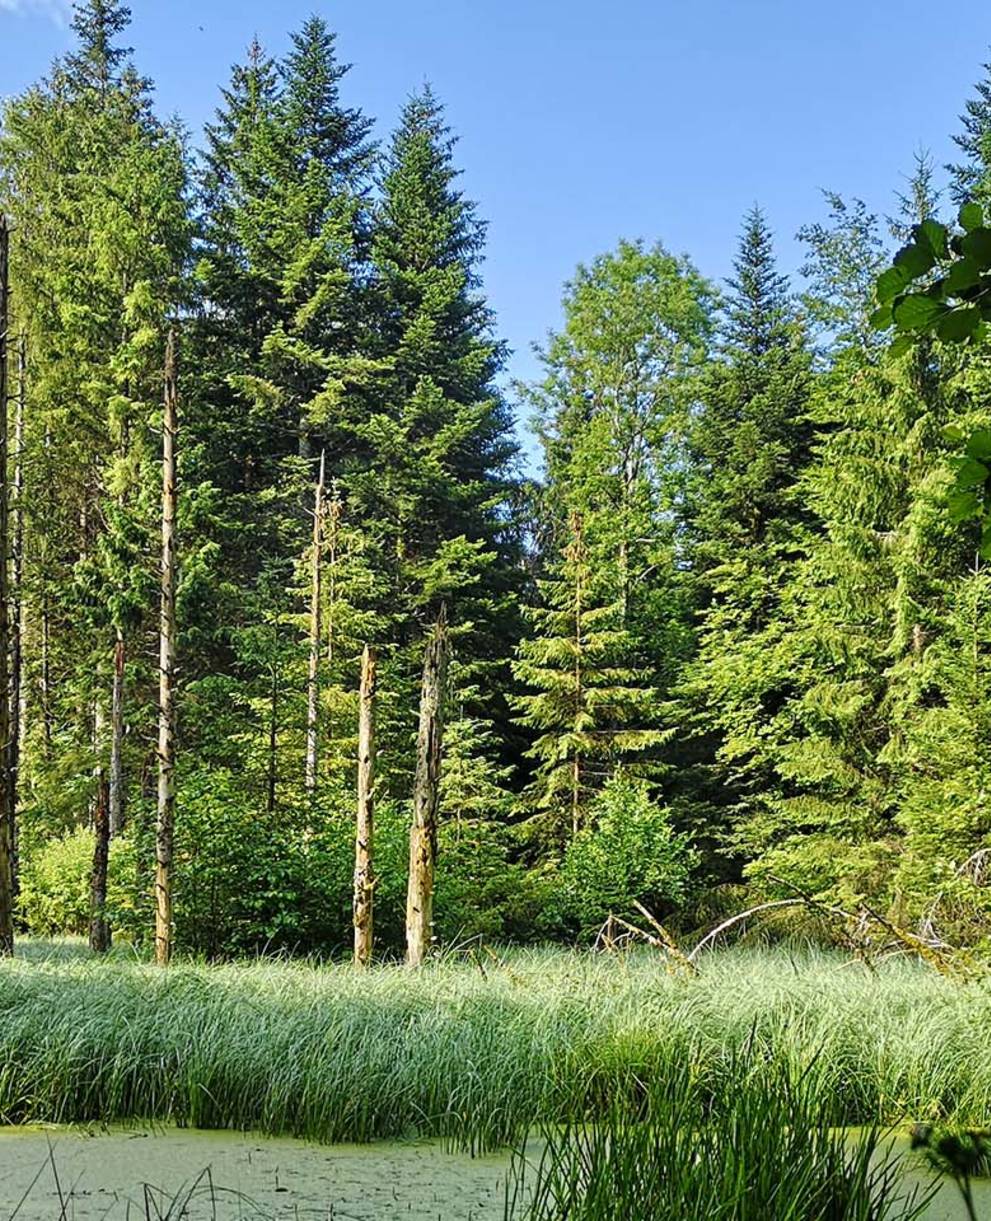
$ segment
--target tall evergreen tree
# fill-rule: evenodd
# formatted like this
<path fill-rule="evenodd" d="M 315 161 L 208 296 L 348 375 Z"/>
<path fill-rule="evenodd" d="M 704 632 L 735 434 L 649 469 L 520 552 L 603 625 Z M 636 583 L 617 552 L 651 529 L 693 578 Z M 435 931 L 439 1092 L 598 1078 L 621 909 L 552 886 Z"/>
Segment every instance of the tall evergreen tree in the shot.
<path fill-rule="evenodd" d="M 532 793 L 533 805 L 544 823 L 544 839 L 558 846 L 585 827 L 590 804 L 619 767 L 662 743 L 666 736 L 657 726 L 657 694 L 628 660 L 636 654 L 634 639 L 627 628 L 616 563 L 587 537 L 585 523 L 576 511 L 570 519 L 571 538 L 560 559 L 551 565 L 548 576 L 539 583 L 543 605 L 528 611 L 533 633 L 521 641 L 514 672 L 529 692 L 519 697 L 522 723 L 537 733 L 530 753 L 538 762 Z"/>
<path fill-rule="evenodd" d="M 516 633 L 515 590 L 518 584 L 516 533 L 506 510 L 513 483 L 516 450 L 509 411 L 494 381 L 504 358 L 477 276 L 485 231 L 473 205 L 458 188 L 453 139 L 436 96 L 428 89 L 409 99 L 384 157 L 371 246 L 376 319 L 374 349 L 381 371 L 355 401 L 348 422 L 356 457 L 341 481 L 348 517 L 362 524 L 379 577 L 381 621 L 396 649 L 383 663 L 383 685 L 394 683 L 400 707 L 413 707 L 424 629 L 442 602 L 449 606 L 460 674 L 479 692 L 476 712 L 505 722 L 505 638 Z M 408 739 L 406 719 L 392 726 L 383 715 L 382 741 Z"/>
<path fill-rule="evenodd" d="M 775 670 L 765 634 L 779 621 L 782 584 L 805 545 L 809 516 L 796 493 L 796 482 L 808 460 L 812 432 L 808 413 L 811 361 L 786 278 L 777 269 L 771 232 L 762 213 L 756 207 L 746 218 L 724 308 L 720 358 L 710 367 L 701 392 L 702 403 L 688 435 L 693 475 L 686 503 L 686 524 L 698 606 L 698 650 L 683 679 L 683 715 L 707 745 L 720 789 L 716 802 L 734 809 L 761 791 L 768 778 L 753 750 L 753 734 L 778 702 L 787 676 Z M 700 822 L 728 819 L 728 812 L 701 808 L 694 815 Z M 704 790 L 712 783 L 695 778 Z"/>
<path fill-rule="evenodd" d="M 963 154 L 963 161 L 946 166 L 951 176 L 951 191 L 954 201 L 959 205 L 971 199 L 985 206 L 991 201 L 988 170 L 991 163 L 991 62 L 983 65 L 985 76 L 975 87 L 975 96 L 967 100 L 961 120 L 963 131 L 952 138 Z"/>

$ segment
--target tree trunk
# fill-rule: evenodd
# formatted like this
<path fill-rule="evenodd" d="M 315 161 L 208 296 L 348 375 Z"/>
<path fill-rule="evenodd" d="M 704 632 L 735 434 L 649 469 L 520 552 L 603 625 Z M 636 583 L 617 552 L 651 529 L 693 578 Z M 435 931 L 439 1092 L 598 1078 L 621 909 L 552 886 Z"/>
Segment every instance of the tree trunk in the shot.
<path fill-rule="evenodd" d="M 321 560 L 324 504 L 325 456 L 322 452 L 314 499 L 314 513 L 311 570 L 311 585 L 307 706 L 306 752 L 305 763 L 305 788 L 310 795 L 315 793 L 317 780 L 319 701 L 319 667 L 321 643 Z"/>
<path fill-rule="evenodd" d="M 123 830 L 124 810 L 123 744 L 124 734 L 124 687 L 126 654 L 124 636 L 121 628 L 117 627 L 115 631 L 111 704 L 111 735 L 109 773 L 109 822 L 110 834 L 116 838 Z"/>
<path fill-rule="evenodd" d="M 18 388 L 15 417 L 15 451 L 12 548 L 13 584 L 11 603 L 10 715 L 11 719 L 8 773 L 9 794 L 8 807 L 13 817 L 11 852 L 12 889 L 15 899 L 18 891 L 18 845 L 17 838 L 18 784 L 21 748 L 24 725 L 24 694 L 22 680 L 25 603 L 22 595 L 23 575 L 24 508 L 24 430 L 26 399 L 26 338 L 22 332 L 19 340 L 18 357 Z"/>
<path fill-rule="evenodd" d="M 46 764 L 50 761 L 52 750 L 53 720 L 51 705 L 51 624 L 49 582 L 49 555 L 48 536 L 43 534 L 40 547 L 40 655 L 39 692 L 42 720 L 43 742 L 43 757 Z M 44 508 L 49 508 L 50 487 L 54 477 L 51 468 L 52 439 L 50 426 L 45 423 L 43 479 L 45 489 Z"/>
<path fill-rule="evenodd" d="M 355 965 L 364 967 L 370 963 L 373 949 L 374 843 L 375 713 L 377 653 L 366 644 L 362 655 L 359 702 L 357 796 L 353 913 Z"/>
<path fill-rule="evenodd" d="M 14 948 L 13 909 L 13 863 L 15 814 L 11 804 L 10 759 L 9 651 L 10 643 L 8 564 L 10 549 L 8 511 L 9 490 L 7 481 L 8 447 L 7 406 L 8 402 L 9 264 L 9 232 L 5 216 L 0 212 L 0 774 L 0 902 L 0 956 L 13 954 Z"/>
<path fill-rule="evenodd" d="M 268 815 L 273 816 L 276 810 L 277 802 L 278 762 L 278 721 L 279 681 L 277 661 L 273 661 L 271 673 L 270 705 L 269 714 L 269 734 L 267 772 L 267 799 L 266 806 Z"/>
<path fill-rule="evenodd" d="M 92 872 L 90 882 L 90 921 L 89 944 L 93 953 L 106 953 L 111 947 L 111 932 L 106 912 L 110 828 L 109 811 L 109 789 L 105 772 L 101 766 L 98 770 L 98 779 L 94 818 L 95 841 Z"/>
<path fill-rule="evenodd" d="M 159 766 L 156 838 L 156 910 L 155 955 L 157 964 L 167 965 L 171 958 L 173 945 L 172 916 L 172 870 L 175 799 L 174 789 L 176 712 L 175 708 L 176 600 L 177 422 L 178 398 L 176 364 L 176 339 L 174 329 L 169 330 L 165 361 L 162 466 L 162 513 L 159 721 Z"/>
<path fill-rule="evenodd" d="M 446 612 L 442 609 L 426 650 L 423 667 L 410 845 L 406 923 L 407 965 L 414 967 L 421 965 L 431 943 L 434 874 L 444 715 L 444 703 L 448 657 L 448 640 Z"/>

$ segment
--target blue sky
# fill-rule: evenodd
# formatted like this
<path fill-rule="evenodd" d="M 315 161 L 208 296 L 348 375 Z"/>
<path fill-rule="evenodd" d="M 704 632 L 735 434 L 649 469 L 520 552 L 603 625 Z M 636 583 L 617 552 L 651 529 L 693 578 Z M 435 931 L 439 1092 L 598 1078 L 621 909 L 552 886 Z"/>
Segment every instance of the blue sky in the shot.
<path fill-rule="evenodd" d="M 286 49 L 286 32 L 316 10 L 338 31 L 340 54 L 355 65 L 345 85 L 345 98 L 377 118 L 380 135 L 388 132 L 406 93 L 428 79 L 448 106 L 450 121 L 458 132 L 465 187 L 490 223 L 485 281 L 504 336 L 514 350 L 510 373 L 527 378 L 536 370 L 529 346 L 559 321 L 561 288 L 576 264 L 614 246 L 621 237 L 660 239 L 673 251 L 689 253 L 703 272 L 717 279 L 728 274 L 741 216 L 755 201 L 765 209 L 778 237 L 782 264 L 791 271 L 801 260 L 793 235 L 800 224 L 822 217 L 821 188 L 862 196 L 876 211 L 887 211 L 921 147 L 944 163 L 991 38 L 991 20 L 965 20 L 966 6 L 944 10 L 917 0 L 473 0 L 133 0 L 132 41 L 140 69 L 156 80 L 162 110 L 181 114 L 195 132 L 214 109 L 219 85 L 254 34 L 275 54 Z M 37 76 L 69 42 L 63 0 L 0 0 L 0 94 L 15 93 Z"/>

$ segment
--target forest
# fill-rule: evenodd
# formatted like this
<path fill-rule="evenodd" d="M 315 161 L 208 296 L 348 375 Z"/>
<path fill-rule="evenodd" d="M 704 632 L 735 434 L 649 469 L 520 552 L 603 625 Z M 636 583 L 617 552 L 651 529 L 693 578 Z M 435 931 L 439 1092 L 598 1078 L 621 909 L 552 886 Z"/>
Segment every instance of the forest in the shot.
<path fill-rule="evenodd" d="M 804 895 L 846 910 L 865 904 L 899 926 L 973 946 L 986 939 L 991 605 L 979 523 L 959 509 L 959 439 L 988 419 L 988 347 L 925 335 L 907 346 L 877 328 L 875 281 L 916 226 L 991 195 L 991 76 L 967 102 L 945 193 L 932 159 L 921 155 L 892 218 L 832 194 L 799 235 L 805 258 L 797 284 L 778 269 L 770 220 L 756 207 L 742 219 L 732 279 L 719 285 L 658 241 L 628 241 L 578 266 L 563 295 L 563 325 L 543 340 L 538 381 L 506 385 L 505 351 L 481 281 L 485 223 L 459 186 L 455 137 L 430 87 L 410 95 L 393 135 L 376 145 L 368 116 L 345 103 L 347 67 L 323 18 L 306 20 L 279 59 L 254 42 L 224 85 L 202 148 L 155 110 L 154 91 L 127 49 L 128 10 L 114 0 L 86 0 L 74 8 L 75 49 L 3 109 L 0 162 L 6 276 L 4 362 L 7 563 L 0 577 L 5 685 L 0 933 L 87 934 L 98 952 L 117 938 L 215 958 L 262 951 L 346 954 L 355 920 L 374 954 L 402 953 L 411 847 L 432 875 L 420 952 L 473 940 L 590 942 L 610 915 L 631 920 L 641 908 L 688 930 L 749 905 Z M 540 463 L 524 460 L 515 421 L 533 427 Z"/>
<path fill-rule="evenodd" d="M 557 326 L 537 341 L 538 375 L 515 381 L 483 279 L 486 225 L 460 174 L 454 121 L 429 85 L 410 94 L 389 137 L 356 105 L 335 30 L 315 14 L 274 55 L 255 39 L 222 86 L 202 140 L 161 111 L 129 43 L 130 11 L 120 0 L 77 0 L 71 49 L 0 113 L 0 1216 L 19 1217 L 434 1217 L 522 1221 L 974 1221 L 991 1202 L 991 1076 L 985 1042 L 991 1004 L 991 64 L 964 105 L 950 167 L 920 152 L 887 216 L 833 192 L 798 233 L 801 268 L 784 271 L 771 218 L 757 204 L 740 218 L 732 275 L 721 283 L 652 235 L 576 255 Z M 258 1209 L 218 1190 L 207 1164 L 260 1192 Z M 103 1186 L 77 1192 L 86 1157 Z M 142 1163 L 142 1203 L 125 1200 Z"/>

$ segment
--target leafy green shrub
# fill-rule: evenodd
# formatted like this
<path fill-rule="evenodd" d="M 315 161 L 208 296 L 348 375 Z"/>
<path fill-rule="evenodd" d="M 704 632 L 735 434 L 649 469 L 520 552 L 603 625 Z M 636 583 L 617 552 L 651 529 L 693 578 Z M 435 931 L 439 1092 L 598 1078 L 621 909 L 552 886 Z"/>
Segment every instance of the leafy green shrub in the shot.
<path fill-rule="evenodd" d="M 82 935 L 88 932 L 90 915 L 90 880 L 94 850 L 94 836 L 92 830 L 80 828 L 63 836 L 38 845 L 22 859 L 20 868 L 19 913 L 29 932 L 38 936 Z M 109 867 L 107 906 L 112 925 L 117 929 L 128 928 L 132 922 L 128 914 L 134 911 L 133 890 L 129 883 L 132 872 L 132 850 L 126 841 L 119 840 L 112 844 Z"/>
<path fill-rule="evenodd" d="M 655 803 L 646 784 L 620 772 L 609 781 L 591 810 L 591 826 L 581 831 L 568 845 L 554 881 L 554 888 L 549 900 L 550 915 L 556 914 L 566 927 L 587 928 L 602 924 L 610 913 L 622 916 L 635 915 L 634 902 L 639 901 L 654 911 L 666 911 L 686 901 L 691 875 L 698 858 L 685 837 L 674 830 L 668 809 Z"/>

